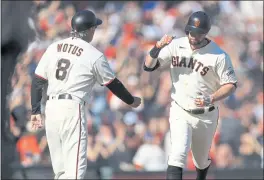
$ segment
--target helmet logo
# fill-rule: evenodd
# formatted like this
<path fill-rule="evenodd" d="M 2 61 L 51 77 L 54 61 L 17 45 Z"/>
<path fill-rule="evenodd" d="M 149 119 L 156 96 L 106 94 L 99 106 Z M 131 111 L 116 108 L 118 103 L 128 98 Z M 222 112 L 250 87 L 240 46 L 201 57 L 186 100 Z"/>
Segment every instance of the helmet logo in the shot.
<path fill-rule="evenodd" d="M 197 17 L 196 19 L 195 17 L 194 22 L 195 27 L 199 27 L 200 23 L 200 21 Z"/>

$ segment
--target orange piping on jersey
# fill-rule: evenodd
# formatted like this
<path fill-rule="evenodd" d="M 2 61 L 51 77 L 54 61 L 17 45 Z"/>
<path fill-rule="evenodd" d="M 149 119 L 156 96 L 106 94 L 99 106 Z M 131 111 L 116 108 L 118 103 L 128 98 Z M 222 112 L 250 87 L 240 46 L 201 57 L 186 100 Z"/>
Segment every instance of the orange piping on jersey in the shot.
<path fill-rule="evenodd" d="M 107 83 L 105 84 L 103 85 L 106 86 L 110 84 L 115 78 L 111 80 Z"/>
<path fill-rule="evenodd" d="M 34 75 L 44 80 L 48 80 L 47 79 L 37 74 Z"/>
<path fill-rule="evenodd" d="M 80 107 L 81 108 L 79 103 L 79 122 L 80 120 L 79 124 L 80 128 L 79 129 L 79 137 L 78 144 L 77 155 L 76 170 L 76 178 L 75 179 L 77 180 L 78 175 L 78 171 L 79 159 L 79 152 L 80 148 L 81 134 L 81 111 Z"/>

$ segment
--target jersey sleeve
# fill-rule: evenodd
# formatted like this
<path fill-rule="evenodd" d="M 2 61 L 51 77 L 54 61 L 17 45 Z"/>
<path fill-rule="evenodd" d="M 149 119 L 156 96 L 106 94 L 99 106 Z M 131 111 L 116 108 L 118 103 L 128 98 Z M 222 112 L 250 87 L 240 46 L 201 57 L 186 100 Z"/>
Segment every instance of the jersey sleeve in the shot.
<path fill-rule="evenodd" d="M 172 42 L 166 46 L 162 48 L 159 54 L 158 59 L 159 62 L 161 67 L 168 63 L 170 60 L 171 62 L 172 57 L 173 47 L 173 42 Z"/>
<path fill-rule="evenodd" d="M 236 84 L 237 82 L 237 78 L 232 64 L 231 60 L 229 56 L 225 54 L 222 58 L 221 57 L 219 62 L 218 60 L 218 63 L 216 67 L 217 68 L 216 70 L 218 75 L 220 79 L 220 85 L 229 84 L 227 83 L 232 83 Z"/>
<path fill-rule="evenodd" d="M 111 69 L 109 64 L 105 56 L 104 55 L 95 61 L 93 68 L 94 75 L 96 78 L 97 82 L 101 85 L 105 86 L 111 83 L 115 78 L 116 77 L 112 69 Z"/>
<path fill-rule="evenodd" d="M 35 75 L 39 77 L 40 78 L 47 80 L 48 79 L 47 74 L 48 65 L 50 57 L 50 52 L 49 48 L 48 48 L 43 55 L 40 60 L 35 70 Z"/>

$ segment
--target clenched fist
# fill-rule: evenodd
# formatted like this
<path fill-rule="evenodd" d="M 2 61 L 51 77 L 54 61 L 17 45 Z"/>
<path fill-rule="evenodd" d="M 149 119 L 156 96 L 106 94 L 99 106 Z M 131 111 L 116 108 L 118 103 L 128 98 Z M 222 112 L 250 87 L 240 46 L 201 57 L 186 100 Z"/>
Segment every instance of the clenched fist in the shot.
<path fill-rule="evenodd" d="M 165 34 L 161 39 L 161 40 L 156 43 L 156 47 L 159 48 L 161 48 L 170 43 L 175 37 L 174 36 L 170 36 Z"/>

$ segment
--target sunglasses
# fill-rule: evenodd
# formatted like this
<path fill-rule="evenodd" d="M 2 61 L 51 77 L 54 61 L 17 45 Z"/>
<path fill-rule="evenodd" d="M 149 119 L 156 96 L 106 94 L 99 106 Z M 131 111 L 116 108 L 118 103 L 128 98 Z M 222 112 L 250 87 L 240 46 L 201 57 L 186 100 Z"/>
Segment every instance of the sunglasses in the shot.
<path fill-rule="evenodd" d="M 197 37 L 202 35 L 204 35 L 196 32 L 189 32 L 189 34 L 193 37 Z"/>

